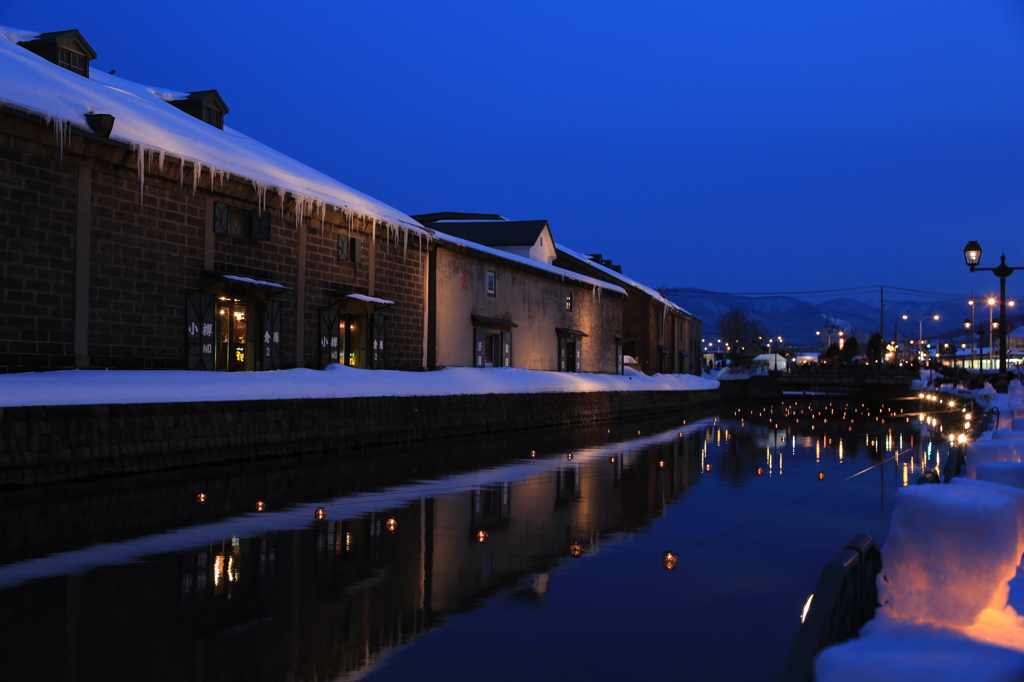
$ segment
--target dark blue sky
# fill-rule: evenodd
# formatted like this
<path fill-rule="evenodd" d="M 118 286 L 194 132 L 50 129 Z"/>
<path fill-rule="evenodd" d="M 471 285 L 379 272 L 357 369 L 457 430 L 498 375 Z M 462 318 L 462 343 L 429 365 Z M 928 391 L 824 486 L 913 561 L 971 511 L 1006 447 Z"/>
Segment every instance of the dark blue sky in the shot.
<path fill-rule="evenodd" d="M 884 284 L 967 295 L 997 290 L 998 280 L 989 273 L 968 274 L 961 251 L 968 238 L 985 246 L 983 265 L 994 266 L 1003 250 L 1012 266 L 1024 263 L 1024 3 L 1007 0 L 935 0 L 646 2 L 634 7 L 598 0 L 495 3 L 443 0 L 435 2 L 224 2 L 115 0 L 91 2 L 0 0 L 0 25 L 43 31 L 79 28 L 100 55 L 94 66 L 136 82 L 180 90 L 218 89 L 231 109 L 226 124 L 409 214 L 446 210 L 496 212 L 514 219 L 549 219 L 556 239 L 578 251 L 604 253 L 646 284 L 744 292 L 800 291 Z M 1024 289 L 1023 271 L 1010 279 L 1010 292 Z"/>

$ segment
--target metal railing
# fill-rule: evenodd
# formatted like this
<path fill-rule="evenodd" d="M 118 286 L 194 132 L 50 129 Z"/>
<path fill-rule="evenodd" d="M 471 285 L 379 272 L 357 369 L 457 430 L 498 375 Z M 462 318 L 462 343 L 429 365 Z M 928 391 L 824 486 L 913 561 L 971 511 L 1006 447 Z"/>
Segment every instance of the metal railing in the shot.
<path fill-rule="evenodd" d="M 813 592 L 803 620 L 781 675 L 780 682 L 808 682 L 813 680 L 813 660 L 822 649 L 855 637 L 862 626 L 873 617 L 878 604 L 876 577 L 881 569 L 881 552 L 869 535 L 858 535 L 824 567 Z"/>

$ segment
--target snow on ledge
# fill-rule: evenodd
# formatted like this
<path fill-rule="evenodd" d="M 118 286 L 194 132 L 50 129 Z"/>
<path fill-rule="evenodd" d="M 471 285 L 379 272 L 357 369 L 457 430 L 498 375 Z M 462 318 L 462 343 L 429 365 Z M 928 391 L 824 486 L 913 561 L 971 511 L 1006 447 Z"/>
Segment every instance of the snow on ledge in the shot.
<path fill-rule="evenodd" d="M 361 294 L 348 294 L 347 298 L 380 305 L 385 306 L 394 306 L 394 301 Z"/>
<path fill-rule="evenodd" d="M 513 393 L 588 392 L 635 390 L 660 391 L 693 391 L 718 389 L 717 381 L 690 375 L 646 375 L 627 368 L 624 375 L 562 373 L 514 368 L 472 368 L 454 367 L 432 372 L 413 372 L 390 370 L 364 370 L 334 364 L 327 370 L 297 369 L 263 372 L 212 372 L 177 370 L 74 370 L 18 373 L 0 375 L 0 407 L 65 405 L 154 403 L 289 399 L 316 399 L 379 396 L 471 395 Z"/>

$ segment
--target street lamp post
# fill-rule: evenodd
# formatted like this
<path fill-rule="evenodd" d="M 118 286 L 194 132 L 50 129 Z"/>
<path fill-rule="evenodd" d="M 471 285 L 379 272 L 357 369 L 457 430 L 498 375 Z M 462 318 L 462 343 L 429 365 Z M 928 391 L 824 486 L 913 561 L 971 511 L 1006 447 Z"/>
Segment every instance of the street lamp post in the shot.
<path fill-rule="evenodd" d="M 965 331 L 969 337 L 971 342 L 971 352 L 973 356 L 973 337 L 972 333 L 973 325 L 972 321 L 968 319 L 965 319 L 963 324 Z M 962 344 L 965 349 L 967 344 Z M 961 366 L 964 367 L 964 363 L 962 361 Z"/>
<path fill-rule="evenodd" d="M 1000 379 L 1006 376 L 1006 299 L 1005 285 L 1006 278 L 1013 274 L 1016 268 L 1007 266 L 1005 262 L 1005 255 L 1001 255 L 1000 264 L 993 268 L 984 268 L 978 267 L 983 253 L 979 242 L 971 240 L 964 248 L 965 261 L 971 271 L 990 271 L 1000 279 L 1000 318 L 999 339 L 1000 343 L 999 360 L 999 375 Z"/>
<path fill-rule="evenodd" d="M 922 327 L 924 318 L 919 318 L 915 316 L 910 316 L 905 314 L 901 316 L 903 320 L 914 319 L 919 322 L 918 349 L 918 360 L 920 361 L 921 348 L 923 344 L 923 336 Z M 940 319 L 940 315 L 936 314 L 929 318 L 937 321 Z"/>

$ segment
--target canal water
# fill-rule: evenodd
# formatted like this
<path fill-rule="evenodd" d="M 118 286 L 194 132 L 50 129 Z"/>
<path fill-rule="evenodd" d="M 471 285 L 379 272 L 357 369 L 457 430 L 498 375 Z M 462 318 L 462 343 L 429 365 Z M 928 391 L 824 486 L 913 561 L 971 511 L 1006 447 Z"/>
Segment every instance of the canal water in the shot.
<path fill-rule="evenodd" d="M 736 406 L 713 413 L 580 428 L 514 433 L 485 438 L 259 462 L 0 492 L 0 680 L 240 680 L 251 681 L 460 679 L 517 680 L 626 680 L 668 675 L 694 680 L 777 680 L 799 625 L 800 611 L 825 562 L 860 532 L 884 541 L 897 490 L 946 458 L 946 440 L 922 421 L 917 399 L 876 404 L 801 396 L 773 404 Z"/>

